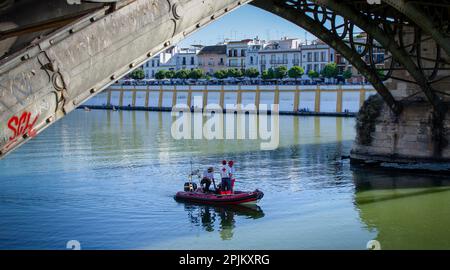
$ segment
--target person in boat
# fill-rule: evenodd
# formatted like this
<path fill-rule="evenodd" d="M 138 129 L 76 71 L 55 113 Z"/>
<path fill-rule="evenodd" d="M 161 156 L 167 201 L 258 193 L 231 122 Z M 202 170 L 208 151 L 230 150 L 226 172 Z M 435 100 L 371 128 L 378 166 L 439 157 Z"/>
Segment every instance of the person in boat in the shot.
<path fill-rule="evenodd" d="M 231 161 L 228 161 L 229 172 L 230 182 L 230 189 L 228 190 L 232 190 L 233 188 L 233 181 L 235 181 L 234 177 L 235 169 L 233 166 L 234 164 L 233 160 L 229 160 Z"/>
<path fill-rule="evenodd" d="M 208 192 L 210 191 L 209 189 L 212 182 L 213 180 L 214 182 L 214 169 L 213 167 L 209 167 L 208 169 L 204 171 L 202 180 L 201 180 L 200 184 L 202 185 L 203 189 L 204 192 Z"/>
<path fill-rule="evenodd" d="M 224 191 L 230 191 L 231 189 L 231 183 L 230 172 L 230 168 L 228 165 L 226 160 L 223 160 L 222 162 L 222 166 L 220 171 L 221 177 L 221 189 Z"/>

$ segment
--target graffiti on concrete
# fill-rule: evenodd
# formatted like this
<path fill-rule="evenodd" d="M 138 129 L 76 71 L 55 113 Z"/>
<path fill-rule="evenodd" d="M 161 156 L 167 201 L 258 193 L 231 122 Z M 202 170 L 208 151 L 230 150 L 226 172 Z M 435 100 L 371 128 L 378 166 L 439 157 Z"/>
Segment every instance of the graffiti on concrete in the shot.
<path fill-rule="evenodd" d="M 5 148 L 9 148 L 12 145 L 17 142 L 19 138 L 24 136 L 33 137 L 36 135 L 36 131 L 34 127 L 39 117 L 39 113 L 33 117 L 31 112 L 24 111 L 20 116 L 15 115 L 10 118 L 7 123 L 8 129 L 13 134 L 9 137 L 9 141 Z"/>

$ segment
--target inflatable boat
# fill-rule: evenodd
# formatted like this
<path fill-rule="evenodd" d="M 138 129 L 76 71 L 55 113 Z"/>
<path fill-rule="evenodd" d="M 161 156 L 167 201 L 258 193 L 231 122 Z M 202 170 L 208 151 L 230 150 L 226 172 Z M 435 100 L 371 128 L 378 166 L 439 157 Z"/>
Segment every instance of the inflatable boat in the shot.
<path fill-rule="evenodd" d="M 182 191 L 178 192 L 175 196 L 175 200 L 180 201 L 200 204 L 223 205 L 230 205 L 251 204 L 255 204 L 264 197 L 264 193 L 256 189 L 255 191 L 249 192 L 240 191 L 236 191 L 230 194 L 225 194 L 207 193 L 196 191 Z"/>

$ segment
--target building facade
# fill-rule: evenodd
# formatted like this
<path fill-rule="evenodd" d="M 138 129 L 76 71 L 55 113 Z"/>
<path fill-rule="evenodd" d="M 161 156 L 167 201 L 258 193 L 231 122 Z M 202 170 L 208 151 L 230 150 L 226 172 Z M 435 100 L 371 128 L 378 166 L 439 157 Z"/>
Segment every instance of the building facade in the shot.
<path fill-rule="evenodd" d="M 175 46 L 168 49 L 160 53 L 145 63 L 143 67 L 144 72 L 147 79 L 154 79 L 157 72 L 161 70 L 168 70 L 177 71 L 183 69 L 194 69 L 199 67 L 198 58 L 198 54 L 202 48 L 199 46 L 194 46 L 190 48 L 180 48 Z"/>
<path fill-rule="evenodd" d="M 338 53 L 336 53 L 335 61 L 339 69 L 339 73 L 342 74 L 344 71 L 349 70 L 352 72 L 352 77 L 348 82 L 355 83 L 367 83 L 367 79 L 355 68 L 352 65 L 348 60 Z M 372 50 L 373 63 L 377 69 L 383 70 L 386 66 L 386 52 L 374 39 L 373 44 L 373 52 Z M 369 65 L 371 65 L 370 55 L 367 51 L 369 47 L 364 45 L 368 43 L 367 39 L 367 35 L 363 34 L 353 40 L 355 44 L 357 52 L 364 56 L 361 58 Z"/>
<path fill-rule="evenodd" d="M 247 54 L 248 48 L 252 43 L 253 45 L 253 40 L 251 39 L 245 39 L 247 40 L 235 41 L 230 41 L 226 43 L 227 49 L 227 67 L 229 68 L 246 69 L 247 63 Z"/>
<path fill-rule="evenodd" d="M 220 44 L 204 47 L 199 45 L 186 48 L 172 47 L 159 54 L 144 64 L 144 70 L 146 78 L 155 78 L 155 74 L 160 70 L 170 70 L 177 71 L 183 69 L 191 69 L 199 68 L 203 70 L 205 74 L 212 75 L 219 70 L 233 68 L 237 68 L 243 70 L 251 68 L 255 68 L 261 74 L 270 68 L 276 68 L 280 66 L 285 66 L 288 70 L 294 66 L 301 66 L 304 70 L 304 79 L 309 79 L 308 75 L 309 71 L 314 70 L 320 74 L 326 65 L 330 63 L 336 63 L 340 74 L 347 70 L 351 70 L 353 77 L 348 81 L 356 83 L 362 83 L 366 81 L 364 77 L 344 58 L 332 48 L 318 39 L 308 44 L 302 43 L 300 39 L 286 37 L 279 40 L 264 41 L 257 38 L 234 41 L 226 41 Z M 375 46 L 373 51 L 374 63 L 378 68 L 383 69 L 385 64 L 385 51 L 379 46 Z M 354 39 L 358 51 L 364 52 L 367 40 L 366 36 L 362 35 Z M 370 63 L 369 54 L 367 54 L 362 58 L 368 63 Z"/>
<path fill-rule="evenodd" d="M 306 45 L 301 46 L 301 62 L 300 66 L 302 66 L 307 75 L 309 71 L 313 70 L 320 73 L 327 64 L 334 62 L 336 57 L 334 49 L 320 41 L 316 40 L 312 44 Z"/>
<path fill-rule="evenodd" d="M 205 74 L 212 75 L 218 71 L 226 68 L 227 54 L 227 46 L 223 44 L 221 45 L 206 46 L 201 49 L 197 56 L 198 60 L 198 67 L 203 70 Z"/>
<path fill-rule="evenodd" d="M 301 47 L 300 46 L 301 44 L 299 39 L 294 39 L 282 38 L 284 39 L 270 41 L 266 43 L 263 49 L 258 52 L 259 58 L 259 64 L 258 69 L 260 73 L 270 68 L 275 68 L 279 66 L 286 66 L 288 69 L 296 65 L 300 66 Z"/>

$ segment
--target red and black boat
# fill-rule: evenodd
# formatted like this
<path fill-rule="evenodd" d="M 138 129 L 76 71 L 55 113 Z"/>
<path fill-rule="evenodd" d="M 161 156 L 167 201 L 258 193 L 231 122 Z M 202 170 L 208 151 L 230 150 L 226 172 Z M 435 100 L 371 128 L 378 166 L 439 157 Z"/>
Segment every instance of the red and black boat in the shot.
<path fill-rule="evenodd" d="M 251 204 L 255 204 L 264 197 L 264 193 L 256 189 L 255 191 L 249 192 L 239 191 L 235 191 L 230 194 L 226 194 L 206 193 L 198 191 L 182 191 L 178 192 L 175 196 L 175 200 L 179 201 L 195 203 L 203 204 L 222 205 L 230 205 Z"/>

